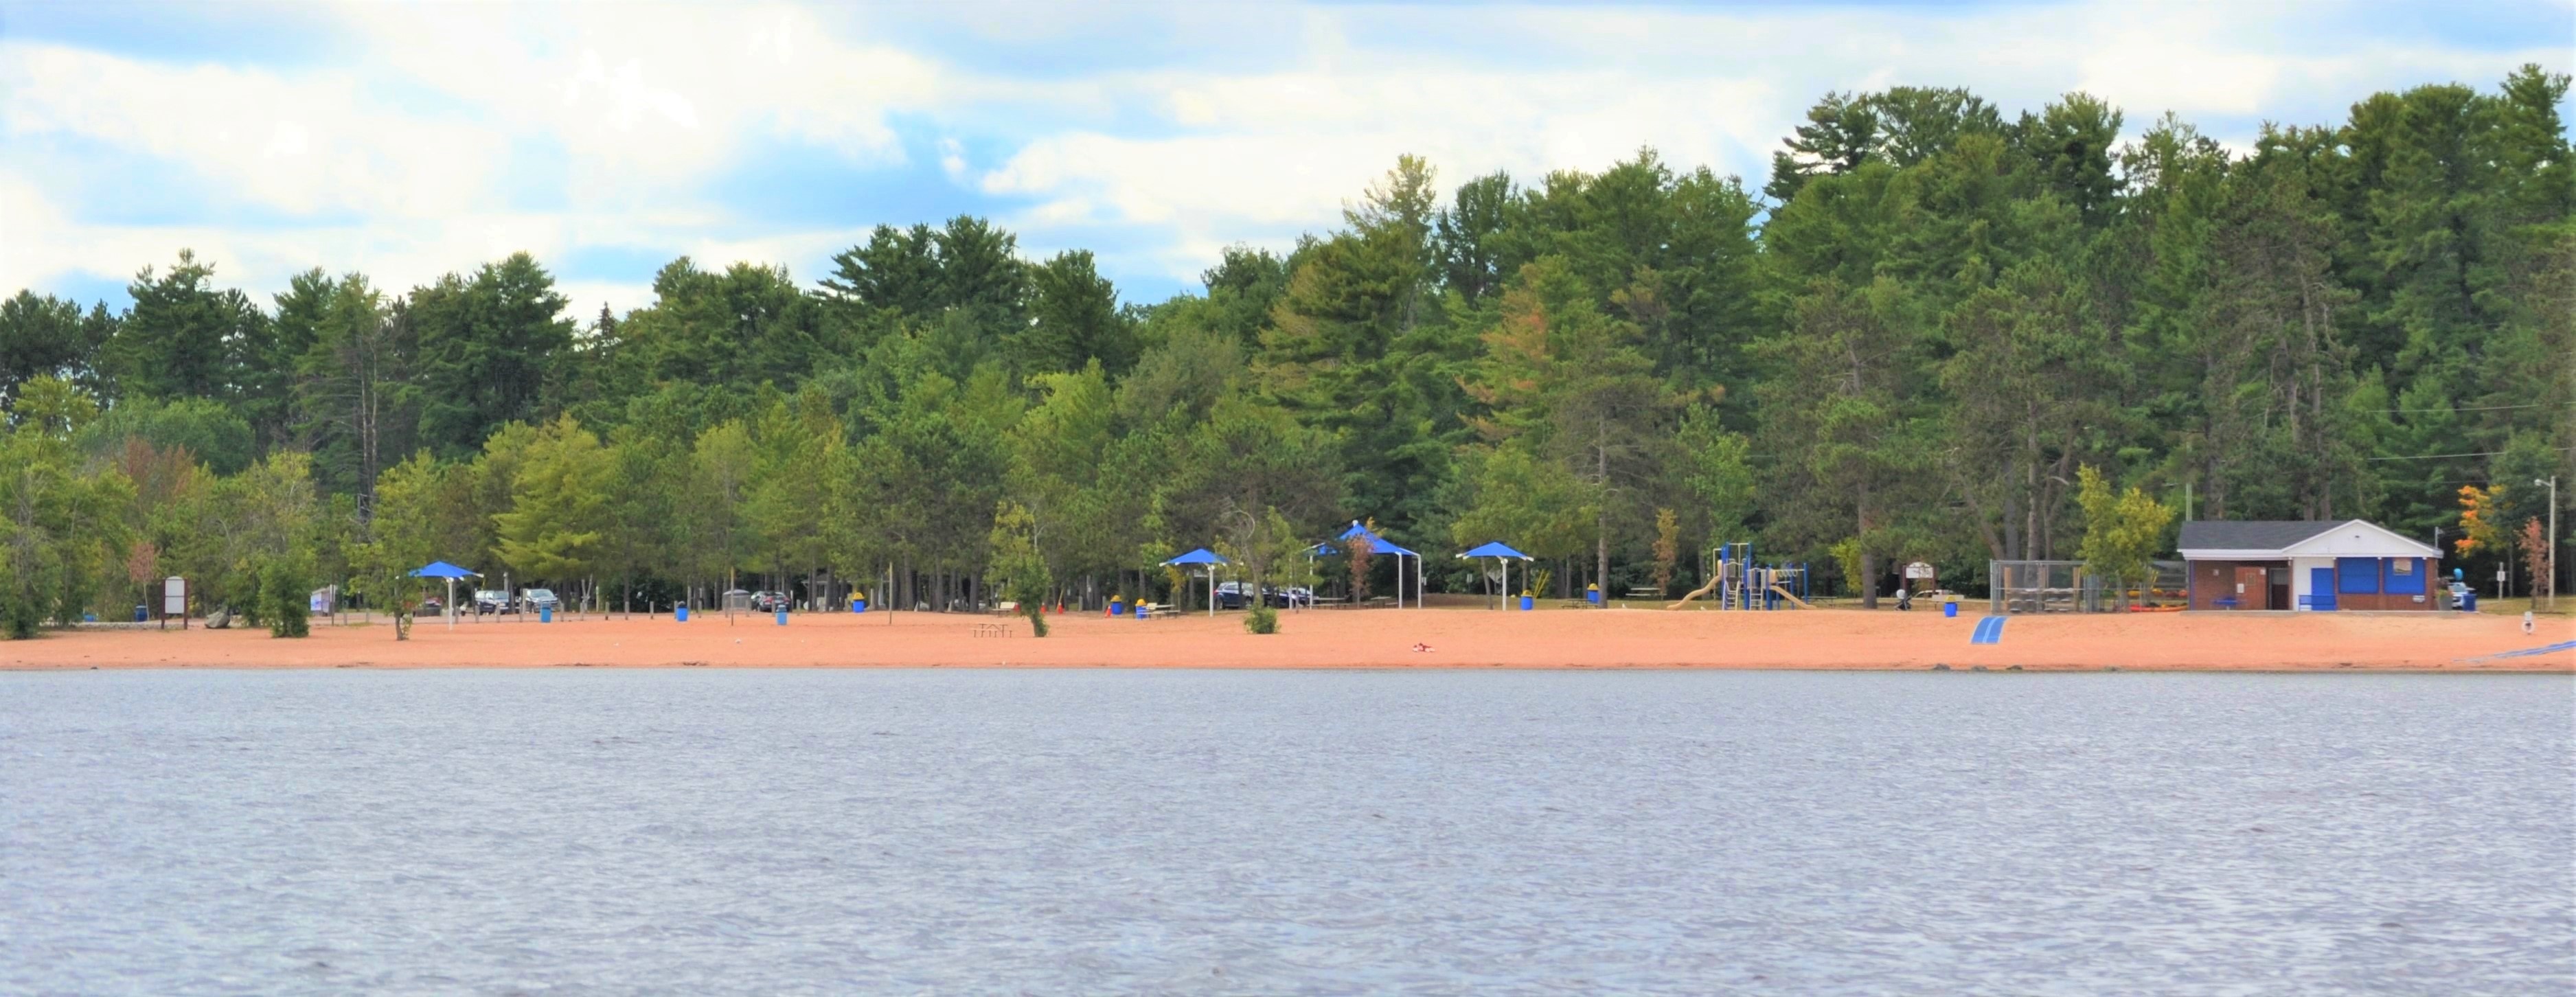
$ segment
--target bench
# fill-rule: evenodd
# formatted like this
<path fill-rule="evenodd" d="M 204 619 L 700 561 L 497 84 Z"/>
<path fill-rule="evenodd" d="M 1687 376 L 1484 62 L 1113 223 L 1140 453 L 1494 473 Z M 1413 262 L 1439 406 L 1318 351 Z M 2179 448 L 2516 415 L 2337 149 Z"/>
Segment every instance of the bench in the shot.
<path fill-rule="evenodd" d="M 1015 601 L 1004 601 L 993 604 L 990 611 L 996 615 L 1008 616 L 1017 613 L 1020 605 Z"/>

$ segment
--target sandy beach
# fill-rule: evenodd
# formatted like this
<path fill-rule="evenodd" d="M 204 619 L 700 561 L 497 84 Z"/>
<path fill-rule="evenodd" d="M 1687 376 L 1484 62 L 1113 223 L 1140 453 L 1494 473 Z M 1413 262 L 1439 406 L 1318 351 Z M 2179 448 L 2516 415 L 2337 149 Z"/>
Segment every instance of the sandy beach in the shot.
<path fill-rule="evenodd" d="M 2243 616 L 2152 614 L 2015 617 L 1994 645 L 1971 644 L 1976 614 L 1842 610 L 1754 613 L 1620 609 L 1512 612 L 1437 608 L 1286 613 L 1279 635 L 1247 635 L 1237 614 L 1146 619 L 1050 616 L 1051 636 L 1032 638 L 1025 620 L 933 613 L 796 613 L 783 628 L 766 615 L 581 619 L 420 623 L 408 641 L 396 642 L 388 625 L 337 626 L 318 618 L 308 640 L 274 640 L 261 630 L 85 629 L 0 645 L 0 668 L 883 667 L 1914 669 L 2137 670 L 2271 670 L 2576 671 L 2576 651 L 2493 659 L 2487 657 L 2576 639 L 2576 625 L 2544 619 L 2538 634 L 2522 634 L 2518 618 L 2458 614 Z M 997 622 L 1010 636 L 989 636 Z"/>

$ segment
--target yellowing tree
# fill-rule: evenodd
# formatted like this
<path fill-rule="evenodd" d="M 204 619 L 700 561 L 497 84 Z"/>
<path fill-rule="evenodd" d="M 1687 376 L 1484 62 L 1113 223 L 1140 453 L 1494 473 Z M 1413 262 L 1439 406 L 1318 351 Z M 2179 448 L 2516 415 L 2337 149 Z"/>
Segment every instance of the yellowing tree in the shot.
<path fill-rule="evenodd" d="M 2506 485 L 2496 485 L 2483 489 L 2470 485 L 2459 488 L 2460 526 L 2465 535 L 2454 543 L 2458 553 L 2465 556 L 2483 549 L 2493 551 L 2500 556 L 2511 546 L 2512 539 L 2509 525 L 2501 513 L 2506 507 Z"/>
<path fill-rule="evenodd" d="M 2098 469 L 2085 464 L 2079 468 L 2078 500 L 2085 513 L 2086 527 L 2079 554 L 2091 571 L 2127 582 L 2142 583 L 2146 580 L 2152 557 L 2163 548 L 2164 531 L 2174 518 L 2174 510 L 2134 487 L 2116 494 Z"/>

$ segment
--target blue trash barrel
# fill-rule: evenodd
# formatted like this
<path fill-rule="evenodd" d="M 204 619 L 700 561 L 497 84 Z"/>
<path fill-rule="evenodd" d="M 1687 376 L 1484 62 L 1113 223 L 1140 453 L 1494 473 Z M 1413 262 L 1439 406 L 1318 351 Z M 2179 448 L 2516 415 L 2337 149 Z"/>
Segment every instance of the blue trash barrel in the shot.
<path fill-rule="evenodd" d="M 685 623 L 689 617 L 689 609 L 687 605 L 683 604 L 675 604 L 674 610 L 675 614 L 675 621 Z"/>
<path fill-rule="evenodd" d="M 1593 604 L 1598 605 L 1602 604 L 1602 594 L 1597 584 L 1587 586 L 1586 598 Z"/>
<path fill-rule="evenodd" d="M 1134 607 L 1135 612 L 1134 614 L 1135 618 L 1140 619 L 1148 618 L 1149 612 L 1147 605 L 1139 601 Z"/>
<path fill-rule="evenodd" d="M 551 623 L 553 612 L 553 606 L 549 604 L 540 606 L 540 623 Z"/>
<path fill-rule="evenodd" d="M 2464 597 L 2461 610 L 2473 613 L 2477 611 L 2477 594 L 2473 589 L 2464 593 Z"/>
<path fill-rule="evenodd" d="M 780 609 L 776 611 L 775 616 L 777 625 L 783 626 L 787 625 L 788 619 L 788 611 L 784 609 Z"/>
<path fill-rule="evenodd" d="M 136 605 L 134 612 L 134 622 L 146 622 L 148 618 L 148 607 L 145 605 Z"/>
<path fill-rule="evenodd" d="M 1534 609 L 1534 597 L 1527 595 L 1523 595 L 1519 597 L 1519 609 L 1523 611 L 1529 611 Z"/>
<path fill-rule="evenodd" d="M 1943 615 L 1948 618 L 1954 618 L 1958 616 L 1958 603 L 1945 601 L 1943 605 Z"/>

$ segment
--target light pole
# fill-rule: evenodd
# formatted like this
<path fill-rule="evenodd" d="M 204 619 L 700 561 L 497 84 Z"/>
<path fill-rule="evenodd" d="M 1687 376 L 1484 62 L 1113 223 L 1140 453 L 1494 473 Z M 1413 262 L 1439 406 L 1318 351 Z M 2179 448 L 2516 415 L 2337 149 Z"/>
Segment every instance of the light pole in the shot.
<path fill-rule="evenodd" d="M 2545 484 L 2549 490 L 2548 560 L 2547 567 L 2549 573 L 2548 586 L 2549 597 L 2548 604 L 2553 609 L 2558 575 L 2556 567 L 2558 540 L 2557 528 L 2558 518 L 2557 476 L 2553 475 L 2544 482 L 2540 479 L 2533 479 L 2534 486 Z"/>

